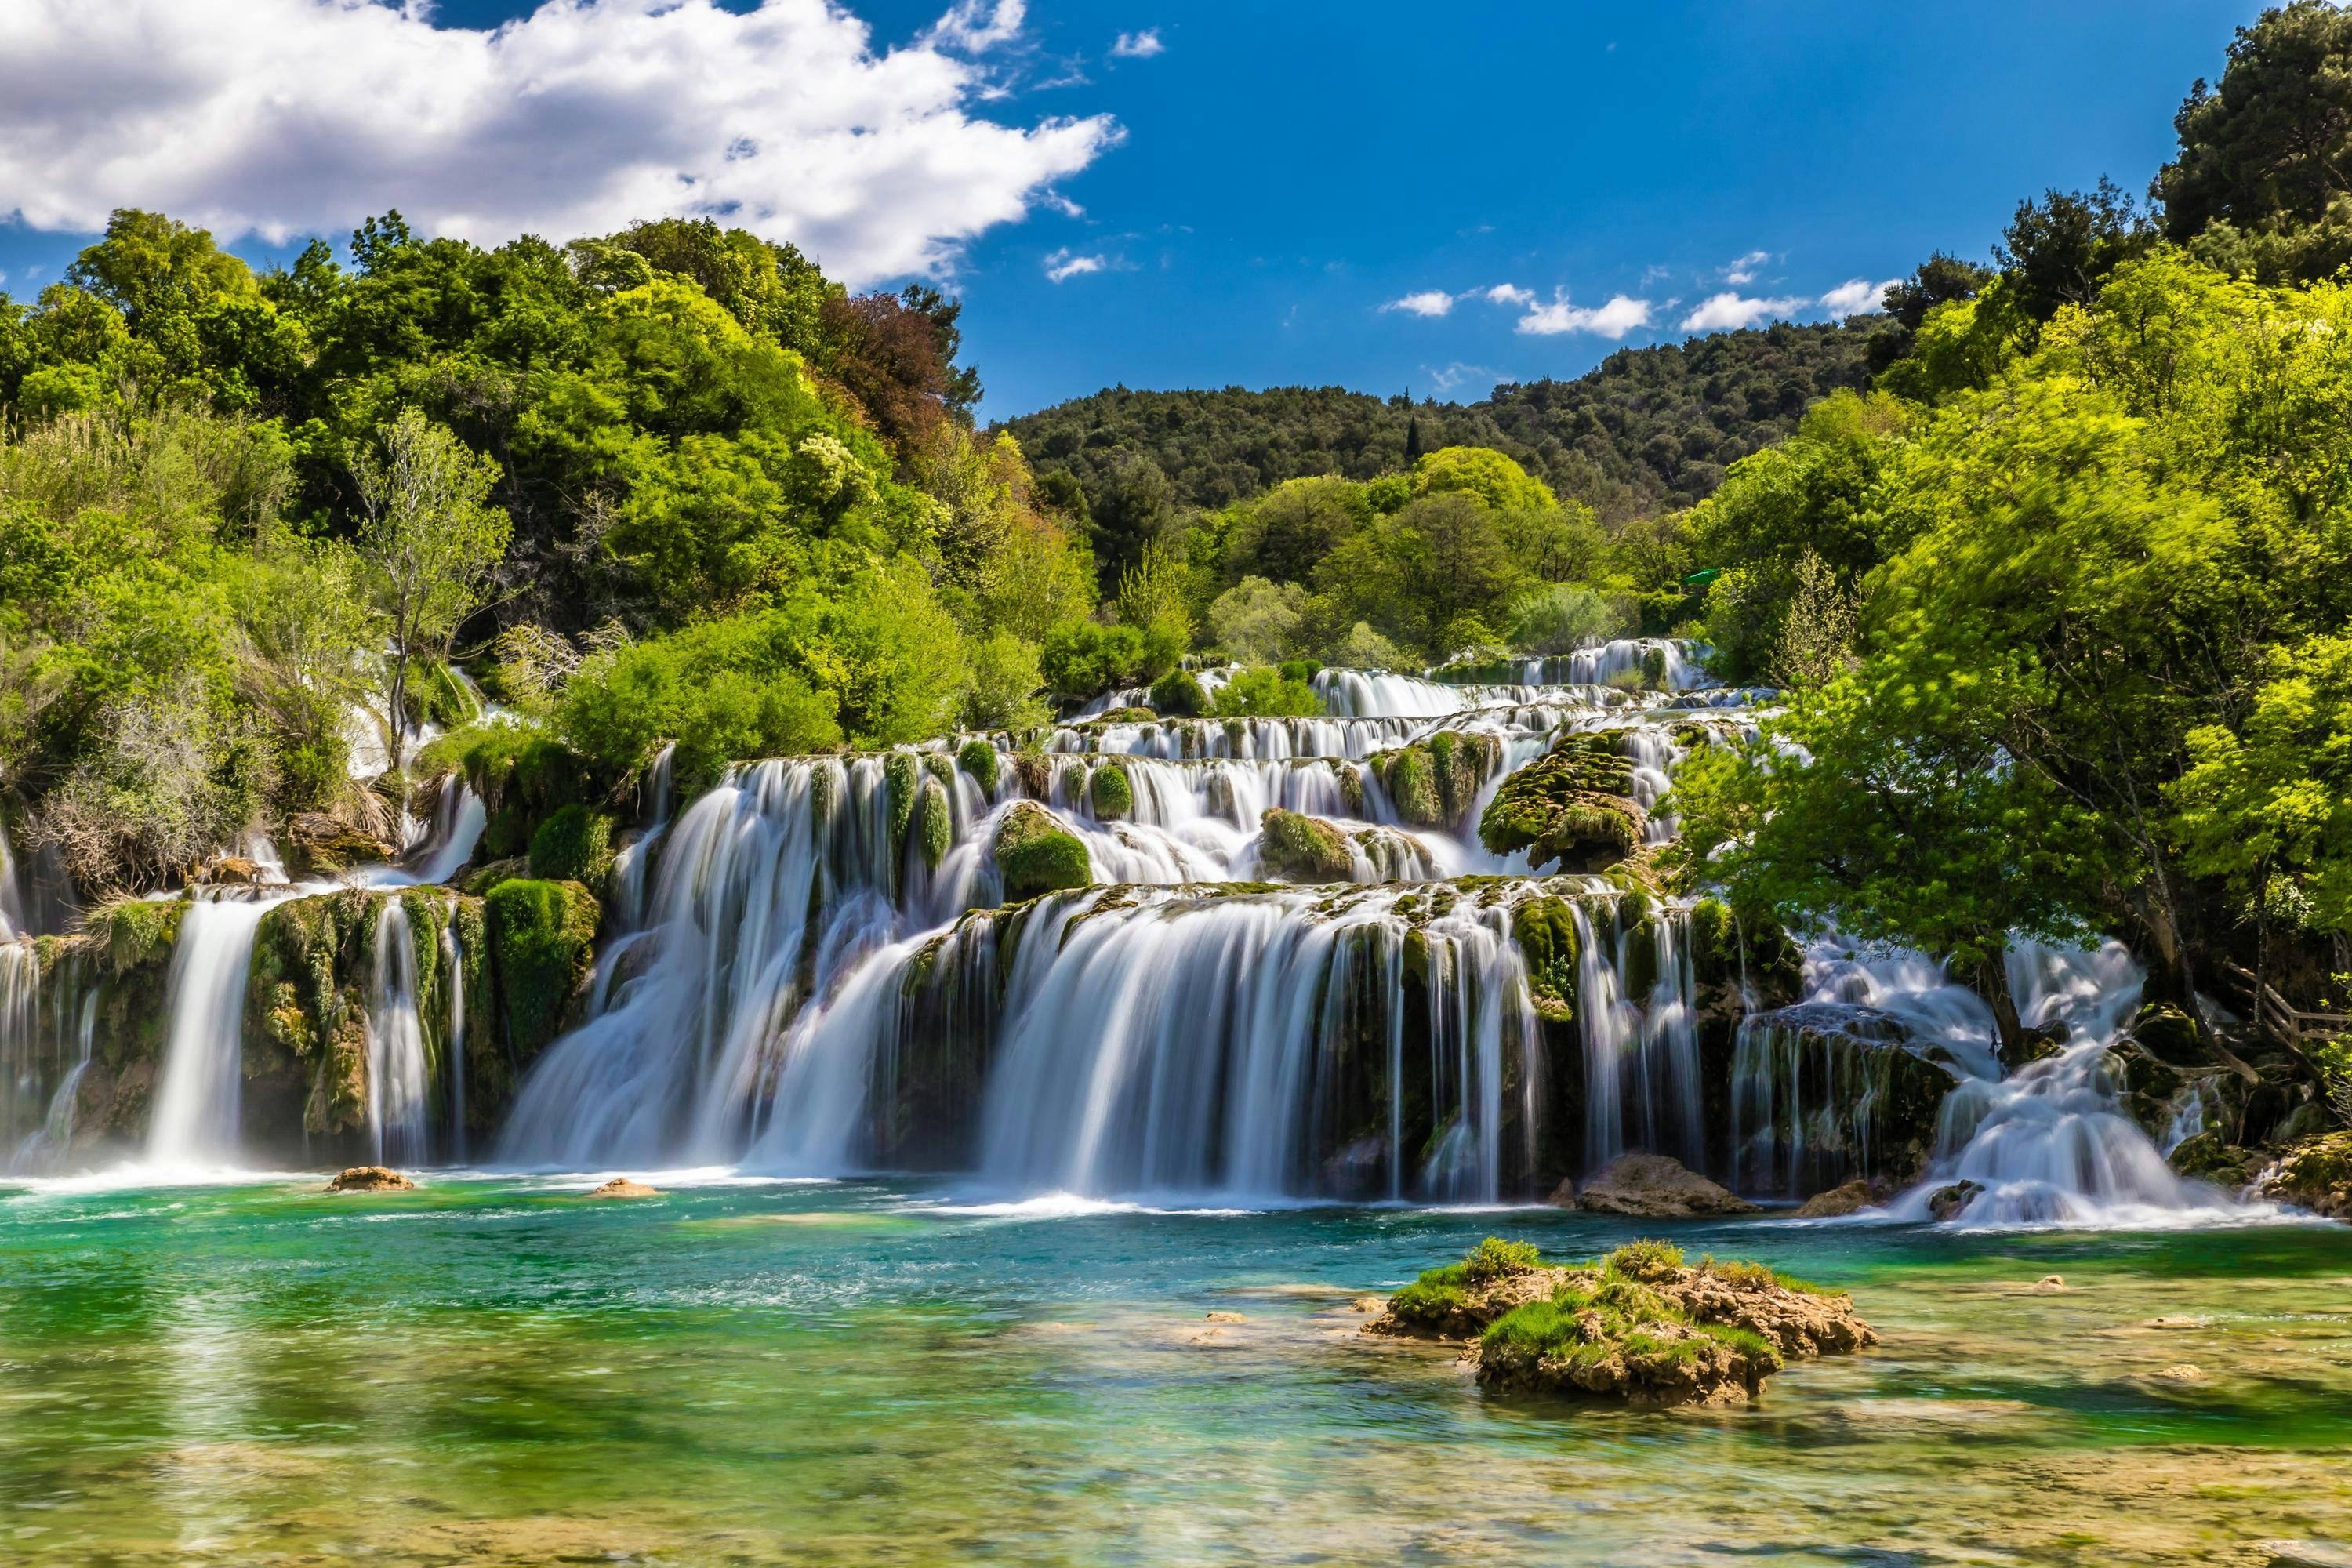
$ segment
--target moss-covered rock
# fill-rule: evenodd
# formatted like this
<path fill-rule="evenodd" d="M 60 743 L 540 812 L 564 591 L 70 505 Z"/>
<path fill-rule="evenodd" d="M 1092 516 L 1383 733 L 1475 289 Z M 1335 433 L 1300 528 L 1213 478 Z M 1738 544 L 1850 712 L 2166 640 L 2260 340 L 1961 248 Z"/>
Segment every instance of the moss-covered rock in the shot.
<path fill-rule="evenodd" d="M 1460 822 L 1470 812 L 1484 784 L 1501 762 L 1501 743 L 1496 736 L 1441 731 L 1420 742 L 1376 754 L 1367 764 L 1388 794 L 1401 821 L 1423 826 L 1449 826 Z"/>
<path fill-rule="evenodd" d="M 938 780 L 927 781 L 921 795 L 915 825 L 919 845 L 927 868 L 936 870 L 952 841 L 952 810 L 946 789 Z"/>
<path fill-rule="evenodd" d="M 1112 762 L 1103 763 L 1095 768 L 1088 779 L 1089 800 L 1095 816 L 1103 822 L 1122 820 L 1131 815 L 1133 807 L 1132 787 L 1123 764 Z"/>
<path fill-rule="evenodd" d="M 1000 775 L 1000 752 L 984 740 L 973 739 L 965 742 L 957 752 L 957 766 L 977 782 L 983 795 L 993 797 Z"/>
<path fill-rule="evenodd" d="M 603 887 L 614 866 L 613 819 L 608 814 L 574 802 L 556 809 L 533 832 L 527 858 L 530 877 L 541 880 L 579 882 L 593 887 Z"/>
<path fill-rule="evenodd" d="M 1512 935 L 1519 947 L 1528 974 L 1531 1000 L 1538 1015 L 1552 1022 L 1566 1022 L 1574 1016 L 1580 952 L 1574 911 L 1566 900 L 1553 896 L 1526 900 L 1512 911 Z"/>
<path fill-rule="evenodd" d="M 1573 735 L 1563 738 L 1545 755 L 1503 782 L 1478 823 L 1481 841 L 1492 853 L 1504 854 L 1525 848 L 1535 870 L 1597 871 L 1625 858 L 1642 844 L 1645 822 L 1642 807 L 1632 796 L 1631 760 L 1601 748 L 1601 737 Z"/>
<path fill-rule="evenodd" d="M 601 913 L 596 899 L 579 883 L 514 879 L 494 888 L 484 899 L 484 922 L 501 1016 L 514 1061 L 523 1068 L 561 1032 L 565 1012 L 590 972 L 593 944 Z"/>
<path fill-rule="evenodd" d="M 2313 1137 L 2294 1146 L 2261 1177 L 2263 1195 L 2333 1218 L 2352 1221 L 2352 1130 Z"/>
<path fill-rule="evenodd" d="M 2143 1006 L 2128 1026 L 2127 1033 L 2157 1058 L 2175 1066 L 2197 1066 L 2208 1061 L 2208 1055 L 2195 1022 L 2185 1011 L 2171 1003 L 2153 1002 Z"/>
<path fill-rule="evenodd" d="M 1046 892 L 1086 886 L 1093 881 L 1091 860 L 1084 842 L 1067 831 L 1049 811 L 1031 801 L 1019 802 L 1001 818 L 992 848 L 1003 882 L 1004 897 L 1008 902 L 1022 901 Z"/>
<path fill-rule="evenodd" d="M 287 822 L 278 844 L 286 866 L 294 876 L 332 876 L 360 865 L 387 863 L 398 858 L 399 847 L 332 816 L 320 813 L 298 813 Z"/>
<path fill-rule="evenodd" d="M 1267 808 L 1262 813 L 1258 863 L 1266 877 L 1291 882 L 1316 884 L 1351 881 L 1353 863 L 1346 834 L 1331 823 L 1281 808 Z"/>
<path fill-rule="evenodd" d="M 1176 717 L 1196 717 L 1207 714 L 1210 705 L 1206 693 L 1196 677 L 1191 671 L 1179 668 L 1170 672 L 1153 683 L 1150 690 L 1150 703 L 1158 713 Z"/>

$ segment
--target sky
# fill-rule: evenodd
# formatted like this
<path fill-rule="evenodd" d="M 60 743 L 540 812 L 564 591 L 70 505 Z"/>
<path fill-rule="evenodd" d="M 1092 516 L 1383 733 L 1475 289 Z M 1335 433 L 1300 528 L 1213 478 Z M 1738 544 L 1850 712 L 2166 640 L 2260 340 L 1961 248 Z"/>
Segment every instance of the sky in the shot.
<path fill-rule="evenodd" d="M 364 0 L 0 0 L 0 289 L 27 300 L 61 272 L 114 205 L 142 205 L 201 223 L 258 264 L 395 205 L 421 229 L 493 244 L 524 230 L 562 239 L 665 213 L 707 213 L 799 245 L 858 289 L 927 277 L 964 299 L 965 354 L 985 378 L 984 417 L 1005 417 L 1118 383 L 1139 388 L 1306 384 L 1471 400 L 1502 382 L 1580 374 L 1614 350 L 1782 317 L 1815 321 L 1853 311 L 1934 249 L 1984 256 L 2021 196 L 2113 178 L 2138 192 L 2172 148 L 2171 116 L 2195 78 L 2218 76 L 2231 35 L 2262 6 L 2218 0 L 1987 0 L 1969 7 L 1772 0 L 1316 5 L 1151 0 L 459 0 L 392 7 Z"/>

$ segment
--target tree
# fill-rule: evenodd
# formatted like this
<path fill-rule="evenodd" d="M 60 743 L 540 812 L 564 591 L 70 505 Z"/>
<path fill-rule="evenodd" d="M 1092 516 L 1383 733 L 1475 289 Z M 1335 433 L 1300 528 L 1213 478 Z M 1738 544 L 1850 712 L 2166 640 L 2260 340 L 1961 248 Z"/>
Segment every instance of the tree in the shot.
<path fill-rule="evenodd" d="M 1236 576 L 1255 575 L 1280 582 L 1307 582 L 1316 563 L 1371 519 L 1371 510 L 1360 485 L 1333 475 L 1286 480 L 1262 497 L 1238 508 L 1227 547 L 1226 569 Z"/>
<path fill-rule="evenodd" d="M 1165 472 L 1150 458 L 1129 456 L 1107 471 L 1090 502 L 1091 533 L 1099 568 L 1111 580 L 1141 557 L 1146 548 L 1161 538 L 1173 521 L 1174 490 Z"/>
<path fill-rule="evenodd" d="M 1246 577 L 1211 604 L 1207 620 L 1216 647 L 1242 662 L 1270 664 L 1291 653 L 1302 619 L 1300 605 L 1307 595 L 1296 583 L 1274 584 L 1264 577 Z"/>
<path fill-rule="evenodd" d="M 512 536 L 509 513 L 488 500 L 500 475 L 496 461 L 469 450 L 447 430 L 408 407 L 385 428 L 375 449 L 354 447 L 348 461 L 363 515 L 359 548 L 377 576 L 391 635 L 388 700 L 393 770 L 403 769 L 410 726 L 408 695 L 412 667 L 421 659 L 445 660 L 463 620 L 482 605 Z"/>
<path fill-rule="evenodd" d="M 2133 197 L 2105 176 L 2091 193 L 2047 190 L 2041 203 L 2021 202 L 1994 257 L 2010 274 L 2018 304 L 2033 320 L 2048 321 L 2062 305 L 2090 303 L 2106 275 L 2123 261 L 2144 251 L 2154 237 L 2151 221 L 2137 210 Z"/>
<path fill-rule="evenodd" d="M 2162 202 L 2164 232 L 2179 243 L 2200 242 L 2200 254 L 2239 260 L 2266 281 L 2326 277 L 2352 256 L 2352 14 L 2323 0 L 2294 0 L 2238 30 L 2218 87 L 2198 79 L 2174 119 L 2179 153 L 2158 174 L 2151 193 Z"/>
<path fill-rule="evenodd" d="M 1892 285 L 1884 295 L 1883 307 L 1906 331 L 1916 332 L 1936 307 L 1948 302 L 1972 299 L 1994 275 L 1990 269 L 1937 250 L 1916 268 L 1909 277 Z"/>

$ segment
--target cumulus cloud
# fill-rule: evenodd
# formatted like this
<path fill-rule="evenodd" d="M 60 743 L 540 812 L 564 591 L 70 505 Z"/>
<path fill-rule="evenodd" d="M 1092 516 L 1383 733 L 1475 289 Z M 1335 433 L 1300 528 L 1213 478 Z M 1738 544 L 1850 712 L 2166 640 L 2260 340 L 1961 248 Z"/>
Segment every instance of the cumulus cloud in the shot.
<path fill-rule="evenodd" d="M 1076 254 L 1066 247 L 1050 252 L 1045 258 L 1045 270 L 1048 279 L 1057 284 L 1071 277 L 1105 271 L 1112 266 L 1109 258 L 1102 254 Z"/>
<path fill-rule="evenodd" d="M 1536 296 L 1533 290 L 1507 282 L 1496 285 L 1485 290 L 1485 298 L 1495 303 L 1516 307 L 1523 307 L 1534 304 Z"/>
<path fill-rule="evenodd" d="M 1017 38 L 1025 20 L 1025 0 L 959 0 L 921 36 L 925 44 L 972 54 L 983 53 Z"/>
<path fill-rule="evenodd" d="M 1454 302 L 1454 295 L 1442 290 L 1427 290 L 1410 294 L 1386 303 L 1381 309 L 1387 311 L 1402 311 L 1426 318 L 1441 317 L 1449 313 Z"/>
<path fill-rule="evenodd" d="M 1117 58 L 1149 58 L 1163 53 L 1166 47 L 1158 29 L 1150 28 L 1136 32 L 1122 32 L 1117 37 L 1109 51 L 1111 57 Z"/>
<path fill-rule="evenodd" d="M 1842 318 L 1875 311 L 1882 308 L 1885 293 L 1900 279 L 1890 279 L 1874 283 L 1856 278 L 1831 289 L 1821 297 L 1819 303 L 1834 317 Z"/>
<path fill-rule="evenodd" d="M 709 0 L 553 0 L 493 32 L 432 26 L 427 6 L 312 0 L 17 0 L 0 6 L 0 210 L 40 230 L 95 230 L 117 205 L 159 208 L 230 237 L 333 233 L 394 205 L 423 231 L 494 243 L 528 231 L 560 240 L 661 215 L 709 216 L 801 247 L 851 286 L 950 266 L 964 242 L 995 226 L 1021 219 L 1055 183 L 1086 167 L 1122 134 L 1108 115 L 1008 126 L 971 112 L 992 86 L 969 53 L 1003 41 L 1023 19 L 1020 0 L 961 0 L 914 47 L 877 52 L 866 25 L 822 0 L 768 0 L 740 12 Z"/>
<path fill-rule="evenodd" d="M 1692 331 L 1711 331 L 1748 328 L 1767 319 L 1787 316 L 1812 303 L 1804 298 L 1749 298 L 1729 290 L 1710 296 L 1680 321 L 1683 330 Z"/>
<path fill-rule="evenodd" d="M 1516 331 L 1521 334 L 1548 335 L 1585 332 L 1614 340 L 1652 323 L 1654 302 L 1619 294 L 1599 307 L 1572 306 L 1564 291 L 1556 291 L 1551 302 L 1534 306 L 1516 323 Z"/>

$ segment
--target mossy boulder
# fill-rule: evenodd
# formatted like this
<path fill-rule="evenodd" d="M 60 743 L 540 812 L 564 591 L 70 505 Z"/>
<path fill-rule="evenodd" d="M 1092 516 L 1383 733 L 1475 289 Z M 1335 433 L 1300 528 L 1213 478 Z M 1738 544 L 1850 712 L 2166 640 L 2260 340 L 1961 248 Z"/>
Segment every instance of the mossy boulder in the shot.
<path fill-rule="evenodd" d="M 332 876 L 361 865 L 387 863 L 398 858 L 400 847 L 337 817 L 320 813 L 298 813 L 288 821 L 279 837 L 279 850 L 289 872 L 296 876 Z"/>
<path fill-rule="evenodd" d="M 552 812 L 532 834 L 527 861 L 530 877 L 540 880 L 577 882 L 595 888 L 604 885 L 614 865 L 613 819 L 607 813 L 573 802 Z"/>
<path fill-rule="evenodd" d="M 1512 931 L 1527 971 L 1530 998 L 1538 1015 L 1552 1022 L 1566 1022 L 1573 1018 L 1577 994 L 1580 949 L 1574 911 L 1566 900 L 1552 896 L 1524 900 L 1512 911 Z"/>
<path fill-rule="evenodd" d="M 1478 828 L 1481 841 L 1494 854 L 1528 849 L 1532 869 L 1595 872 L 1622 860 L 1642 844 L 1645 824 L 1643 809 L 1632 796 L 1631 760 L 1601 748 L 1601 738 L 1572 734 L 1502 784 L 1482 815 Z"/>
<path fill-rule="evenodd" d="M 602 912 L 595 898 L 578 882 L 512 879 L 497 886 L 484 898 L 484 921 L 502 1021 L 514 1061 L 525 1066 L 561 1033 L 566 1010 L 590 972 L 593 944 Z"/>
<path fill-rule="evenodd" d="M 1175 669 L 1153 683 L 1150 689 L 1150 703 L 1158 713 L 1176 717 L 1197 717 L 1208 713 L 1210 704 L 1204 689 L 1195 676 L 1189 670 Z"/>
<path fill-rule="evenodd" d="M 1685 1267 L 1680 1249 L 1656 1242 L 1633 1242 L 1601 1259 L 1572 1264 L 1545 1262 L 1531 1247 L 1489 1238 L 1461 1263 L 1427 1271 L 1395 1297 L 1365 1333 L 1468 1341 L 1461 1355 L 1489 1390 L 1605 1397 L 1644 1407 L 1744 1404 L 1790 1360 L 1857 1351 L 1877 1341 L 1848 1297 L 1778 1273 L 1759 1264 L 1702 1262 Z"/>
<path fill-rule="evenodd" d="M 1417 742 L 1375 754 L 1367 765 L 1387 792 L 1399 818 L 1411 826 L 1449 826 L 1460 822 L 1475 805 L 1480 789 L 1501 762 L 1501 743 L 1496 736 L 1441 731 Z"/>
<path fill-rule="evenodd" d="M 927 868 L 935 871 L 952 842 L 952 810 L 945 786 L 934 779 L 926 782 L 916 814 L 915 829 L 918 843 Z"/>
<path fill-rule="evenodd" d="M 1046 892 L 1087 886 L 1094 880 L 1091 861 L 1084 842 L 1069 832 L 1049 811 L 1031 801 L 1019 802 L 1001 818 L 992 847 L 1008 903 L 1021 901 Z"/>
<path fill-rule="evenodd" d="M 1132 815 L 1133 796 L 1130 782 L 1124 767 L 1117 763 L 1105 763 L 1095 768 L 1088 779 L 1089 800 L 1095 815 L 1101 821 L 1119 821 Z"/>
<path fill-rule="evenodd" d="M 2209 1058 L 2196 1023 L 2184 1010 L 2170 1003 L 2157 1002 L 2145 1005 L 2128 1026 L 2127 1034 L 2158 1059 L 2179 1067 L 2202 1065 Z"/>
<path fill-rule="evenodd" d="M 2251 1150 L 2226 1142 L 2218 1131 L 2207 1131 L 2184 1139 L 2168 1155 L 2168 1163 L 2176 1173 L 2184 1176 L 2210 1183 L 2234 1191 L 2248 1185 L 2261 1167 L 2261 1157 Z"/>
<path fill-rule="evenodd" d="M 973 739 L 963 742 L 957 753 L 957 765 L 977 782 L 983 795 L 993 797 L 1000 775 L 1000 752 L 985 740 Z"/>
<path fill-rule="evenodd" d="M 1262 813 L 1259 848 L 1259 867 L 1267 878 L 1307 885 L 1352 881 L 1353 860 L 1345 832 L 1331 823 L 1282 808 L 1267 808 Z"/>
<path fill-rule="evenodd" d="M 2313 1136 L 2294 1147 L 2261 1176 L 2262 1194 L 2332 1218 L 2352 1221 L 2352 1130 Z"/>

